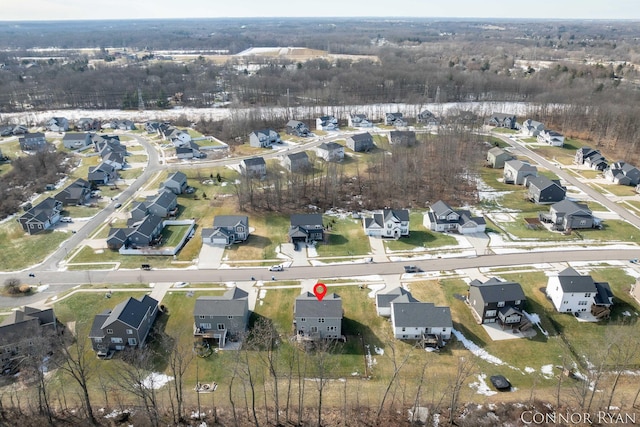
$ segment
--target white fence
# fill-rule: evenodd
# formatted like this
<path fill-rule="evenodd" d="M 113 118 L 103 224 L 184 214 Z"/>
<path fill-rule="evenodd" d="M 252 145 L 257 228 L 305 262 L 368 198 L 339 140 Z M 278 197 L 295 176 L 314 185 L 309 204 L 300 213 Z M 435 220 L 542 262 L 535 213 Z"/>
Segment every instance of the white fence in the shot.
<path fill-rule="evenodd" d="M 163 220 L 163 228 L 169 225 L 188 225 L 189 227 L 182 237 L 179 243 L 174 247 L 165 247 L 156 249 L 151 247 L 135 249 L 127 249 L 123 246 L 119 250 L 120 255 L 134 255 L 157 256 L 171 256 L 177 254 L 189 238 L 193 235 L 195 226 L 195 220 L 190 219 L 188 220 Z"/>

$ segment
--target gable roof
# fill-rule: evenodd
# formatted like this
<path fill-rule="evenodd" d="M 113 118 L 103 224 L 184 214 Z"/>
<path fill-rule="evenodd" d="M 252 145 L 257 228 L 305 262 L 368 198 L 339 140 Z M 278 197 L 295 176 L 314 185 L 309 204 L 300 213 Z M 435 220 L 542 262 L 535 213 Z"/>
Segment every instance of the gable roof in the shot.
<path fill-rule="evenodd" d="M 515 160 L 510 160 L 505 162 L 505 165 L 508 165 L 515 170 L 518 171 L 528 172 L 529 171 L 533 172 L 537 172 L 537 168 L 529 163 L 513 159 Z"/>
<path fill-rule="evenodd" d="M 136 329 L 139 329 L 143 321 L 145 316 L 149 310 L 153 311 L 154 308 L 158 306 L 158 301 L 146 294 L 141 300 L 131 297 L 116 306 L 103 323 L 102 330 L 116 321 L 120 321 Z"/>
<path fill-rule="evenodd" d="M 335 142 L 324 142 L 318 146 L 319 149 L 329 151 L 340 150 L 338 149 L 343 148 L 343 146 Z"/>
<path fill-rule="evenodd" d="M 554 186 L 556 186 L 562 190 L 562 186 L 556 181 L 550 179 L 543 175 L 538 175 L 540 176 L 530 178 L 528 181 L 530 187 L 534 187 L 542 190 Z"/>
<path fill-rule="evenodd" d="M 206 296 L 197 298 L 194 308 L 194 316 L 243 316 L 247 310 L 247 306 L 248 293 L 241 289 L 234 287 L 225 292 L 222 296 Z"/>
<path fill-rule="evenodd" d="M 350 136 L 349 138 L 353 140 L 355 142 L 369 142 L 367 141 L 373 142 L 373 138 L 372 135 L 367 132 L 364 133 L 356 134 Z"/>
<path fill-rule="evenodd" d="M 290 223 L 292 227 L 297 226 L 301 226 L 307 228 L 311 228 L 313 227 L 323 229 L 323 220 L 321 214 L 292 214 L 290 218 Z"/>
<path fill-rule="evenodd" d="M 303 152 L 292 153 L 287 155 L 291 163 L 297 162 L 300 161 L 308 160 L 308 156 L 306 152 L 302 151 Z"/>
<path fill-rule="evenodd" d="M 452 321 L 451 312 L 449 307 L 436 307 L 433 303 L 419 302 L 393 302 L 391 306 L 393 314 L 394 324 L 395 327 L 452 327 Z"/>
<path fill-rule="evenodd" d="M 187 176 L 183 172 L 177 171 L 172 174 L 169 175 L 165 181 L 166 182 L 170 181 L 174 181 L 179 183 L 186 182 L 187 180 Z"/>
<path fill-rule="evenodd" d="M 577 215 L 575 214 L 584 215 L 591 215 L 592 211 L 588 208 L 586 204 L 582 204 L 566 199 L 551 205 L 550 209 L 558 213 L 563 213 L 566 215 Z"/>
<path fill-rule="evenodd" d="M 587 275 L 583 276 L 578 273 L 575 269 L 569 267 L 559 273 L 558 274 L 558 279 L 564 293 L 581 292 L 596 292 L 597 289 L 591 276 Z"/>
<path fill-rule="evenodd" d="M 441 200 L 440 200 L 430 206 L 431 211 L 438 216 L 444 216 L 448 215 L 452 213 L 456 213 L 450 206 L 443 201 Z"/>
<path fill-rule="evenodd" d="M 342 318 L 342 302 L 340 296 L 334 293 L 328 294 L 320 301 L 318 300 L 316 296 L 309 292 L 305 292 L 296 298 L 294 308 L 295 317 L 304 317 L 317 318 L 321 317 L 330 318 Z"/>
<path fill-rule="evenodd" d="M 213 227 L 234 227 L 238 224 L 241 223 L 245 225 L 248 224 L 248 216 L 238 215 L 219 215 L 214 217 L 213 223 Z"/>
<path fill-rule="evenodd" d="M 491 303 L 503 301 L 510 301 L 525 300 L 526 297 L 520 284 L 516 282 L 502 281 L 494 277 L 483 283 L 477 280 L 471 281 L 470 286 L 477 288 L 482 298 L 485 303 Z"/>
<path fill-rule="evenodd" d="M 378 308 L 385 308 L 390 307 L 391 302 L 397 300 L 400 302 L 417 302 L 417 300 L 412 296 L 410 292 L 401 287 L 397 287 L 392 289 L 386 293 L 382 294 L 378 293 L 376 295 L 376 301 Z M 406 296 L 406 300 L 401 299 L 402 296 Z"/>
<path fill-rule="evenodd" d="M 244 166 L 259 166 L 266 165 L 266 163 L 263 157 L 254 157 L 250 158 L 246 158 L 241 161 L 246 165 Z"/>

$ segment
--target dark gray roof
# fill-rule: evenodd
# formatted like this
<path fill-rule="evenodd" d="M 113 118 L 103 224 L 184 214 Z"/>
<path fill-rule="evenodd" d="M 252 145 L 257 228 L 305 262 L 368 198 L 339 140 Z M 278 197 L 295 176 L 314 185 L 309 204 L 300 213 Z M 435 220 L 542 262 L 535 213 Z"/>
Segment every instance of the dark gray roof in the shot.
<path fill-rule="evenodd" d="M 393 210 L 391 209 L 384 209 L 383 212 L 384 219 L 386 220 L 395 218 L 401 221 L 409 221 L 409 211 L 406 209 Z"/>
<path fill-rule="evenodd" d="M 613 294 L 610 287 L 609 283 L 603 282 L 595 282 L 596 290 L 597 288 L 597 293 L 593 301 L 598 305 L 608 305 L 612 303 Z"/>
<path fill-rule="evenodd" d="M 503 301 L 515 301 L 520 300 L 522 301 L 526 299 L 525 295 L 520 284 L 515 282 L 501 281 L 496 278 L 492 278 L 484 283 L 482 283 L 477 280 L 472 281 L 469 285 L 477 288 L 482 298 L 485 303 L 491 303 Z"/>
<path fill-rule="evenodd" d="M 563 213 L 567 215 L 575 215 L 576 213 L 592 215 L 592 211 L 584 204 L 577 203 L 567 199 L 566 199 L 551 205 L 551 210 L 559 213 Z"/>
<path fill-rule="evenodd" d="M 532 177 L 528 179 L 529 184 L 530 188 L 532 186 L 541 190 L 552 186 L 556 186 L 561 188 L 557 181 L 552 180 L 543 175 L 541 175 L 536 177 Z"/>
<path fill-rule="evenodd" d="M 306 152 L 302 151 L 302 152 L 288 154 L 287 156 L 290 160 L 292 162 L 303 160 L 308 160 L 308 156 Z"/>
<path fill-rule="evenodd" d="M 373 141 L 372 136 L 372 135 L 367 132 L 364 133 L 351 135 L 350 137 L 354 142 Z"/>
<path fill-rule="evenodd" d="M 136 227 L 136 231 L 147 237 L 151 237 L 153 232 L 159 224 L 163 221 L 162 218 L 155 215 L 150 214 L 145 217 L 140 224 Z"/>
<path fill-rule="evenodd" d="M 436 307 L 433 303 L 417 302 L 393 302 L 391 305 L 393 313 L 394 327 L 453 327 L 452 322 L 450 307 Z"/>
<path fill-rule="evenodd" d="M 302 226 L 306 228 L 323 228 L 323 220 L 321 214 L 292 214 L 290 218 L 291 226 Z"/>
<path fill-rule="evenodd" d="M 243 159 L 243 161 L 247 167 L 248 166 L 267 165 L 263 157 L 251 157 L 253 158 L 249 158 Z"/>
<path fill-rule="evenodd" d="M 440 200 L 430 206 L 431 211 L 438 216 L 448 215 L 451 213 L 455 212 L 450 206 L 441 200 Z"/>
<path fill-rule="evenodd" d="M 248 224 L 248 216 L 238 215 L 219 215 L 214 217 L 213 223 L 213 227 L 235 227 L 238 223 L 242 223 L 246 225 Z"/>
<path fill-rule="evenodd" d="M 176 202 L 177 198 L 176 194 L 166 188 L 165 190 L 160 192 L 154 196 L 147 199 L 147 205 L 155 204 L 165 208 L 167 208 Z"/>
<path fill-rule="evenodd" d="M 342 145 L 335 142 L 326 142 L 328 143 L 323 143 L 318 146 L 319 149 L 321 149 L 329 151 L 337 150 L 344 147 Z"/>
<path fill-rule="evenodd" d="M 328 294 L 320 301 L 311 292 L 306 292 L 296 298 L 294 310 L 295 317 L 301 317 L 318 318 L 322 317 L 327 318 L 342 318 L 342 302 L 340 296 L 334 293 Z"/>
<path fill-rule="evenodd" d="M 597 289 L 593 280 L 590 275 L 583 276 L 576 272 L 577 271 L 570 267 L 558 273 L 558 278 L 563 291 L 564 293 L 579 292 L 596 292 Z"/>
<path fill-rule="evenodd" d="M 177 171 L 168 176 L 165 182 L 168 181 L 174 181 L 179 183 L 186 182 L 187 180 L 187 176 L 183 172 Z"/>
<path fill-rule="evenodd" d="M 85 141 L 87 137 L 88 133 L 74 132 L 66 132 L 62 140 L 65 141 Z"/>
<path fill-rule="evenodd" d="M 197 298 L 194 309 L 194 316 L 242 316 L 247 308 L 248 293 L 236 287 L 233 287 L 225 292 L 222 296 L 207 296 Z"/>
<path fill-rule="evenodd" d="M 401 287 L 397 287 L 392 289 L 386 293 L 381 294 L 379 293 L 376 294 L 376 300 L 378 308 L 383 308 L 390 307 L 390 303 L 395 300 L 404 295 L 408 296 L 410 298 L 408 302 L 412 301 L 417 303 L 417 301 L 410 293 L 410 292 Z M 400 300 L 397 302 L 401 302 Z"/>
<path fill-rule="evenodd" d="M 505 162 L 506 165 L 508 165 L 517 171 L 530 171 L 537 172 L 537 167 L 533 166 L 526 162 L 524 162 L 520 160 L 510 160 Z"/>
<path fill-rule="evenodd" d="M 136 329 L 139 329 L 143 320 L 149 309 L 153 310 L 158 305 L 158 301 L 146 294 L 141 300 L 131 297 L 116 306 L 106 320 L 102 326 L 103 329 L 118 320 Z"/>
<path fill-rule="evenodd" d="M 105 323 L 111 314 L 111 310 L 108 309 L 103 312 L 95 316 L 92 325 L 89 335 L 90 338 L 102 338 L 105 336 L 105 332 L 103 331 L 102 327 Z"/>

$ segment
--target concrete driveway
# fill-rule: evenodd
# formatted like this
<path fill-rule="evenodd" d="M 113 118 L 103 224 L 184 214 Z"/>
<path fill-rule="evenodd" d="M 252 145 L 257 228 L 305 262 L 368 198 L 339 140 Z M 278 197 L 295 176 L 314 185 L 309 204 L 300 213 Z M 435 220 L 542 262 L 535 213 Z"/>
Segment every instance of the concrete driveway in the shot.
<path fill-rule="evenodd" d="M 222 260 L 225 248 L 224 246 L 216 246 L 207 244 L 203 244 L 199 255 L 198 262 L 198 269 L 215 269 L 219 268 L 222 263 Z"/>

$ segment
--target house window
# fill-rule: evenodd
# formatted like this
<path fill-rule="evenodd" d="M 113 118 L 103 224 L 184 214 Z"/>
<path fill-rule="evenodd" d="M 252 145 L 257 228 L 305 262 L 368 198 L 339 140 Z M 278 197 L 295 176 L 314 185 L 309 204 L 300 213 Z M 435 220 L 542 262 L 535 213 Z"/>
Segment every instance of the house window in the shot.
<path fill-rule="evenodd" d="M 505 302 L 503 301 L 501 301 L 497 303 L 497 307 L 503 307 L 505 306 Z"/>
<path fill-rule="evenodd" d="M 336 327 L 334 326 L 328 326 L 327 329 L 327 331 L 336 331 Z"/>
<path fill-rule="evenodd" d="M 495 310 L 487 310 L 485 313 L 485 317 L 495 317 L 497 315 L 497 311 Z"/>
<path fill-rule="evenodd" d="M 128 335 L 132 335 L 133 334 L 133 330 L 131 329 L 127 329 L 126 332 Z"/>
<path fill-rule="evenodd" d="M 136 346 L 137 344 L 137 340 L 134 338 L 129 338 L 128 340 L 128 344 L 131 346 Z"/>
<path fill-rule="evenodd" d="M 225 325 L 222 323 L 218 323 L 217 325 L 217 329 L 220 330 L 225 330 Z"/>
<path fill-rule="evenodd" d="M 587 221 L 585 220 L 581 220 L 580 223 L 580 225 L 584 225 L 582 226 L 586 225 Z"/>
<path fill-rule="evenodd" d="M 318 321 L 319 323 L 323 323 L 325 322 L 325 318 L 319 318 Z"/>
<path fill-rule="evenodd" d="M 404 328 L 403 326 L 401 329 L 402 332 L 405 332 L 406 330 L 405 326 Z"/>
<path fill-rule="evenodd" d="M 568 304 L 568 301 L 563 301 L 563 304 Z"/>
<path fill-rule="evenodd" d="M 123 339 L 118 337 L 112 337 L 111 339 L 111 343 L 118 344 L 119 344 L 123 343 Z"/>
<path fill-rule="evenodd" d="M 205 319 L 206 316 L 202 315 L 201 316 L 200 314 L 199 319 Z"/>
<path fill-rule="evenodd" d="M 228 318 L 229 319 L 233 319 L 233 316 L 229 315 Z"/>
<path fill-rule="evenodd" d="M 111 329 L 107 329 L 106 332 L 108 334 L 113 334 L 113 330 Z"/>
<path fill-rule="evenodd" d="M 447 328 L 442 328 L 442 332 L 446 332 L 447 330 Z"/>
<path fill-rule="evenodd" d="M 580 301 L 579 300 L 578 305 L 586 305 L 589 303 L 586 301 Z"/>
<path fill-rule="evenodd" d="M 310 328 L 310 332 L 313 333 L 317 333 L 318 331 L 318 330 L 317 326 L 313 326 Z"/>
<path fill-rule="evenodd" d="M 306 318 L 301 318 L 300 321 L 302 322 L 306 322 Z"/>
<path fill-rule="evenodd" d="M 206 330 L 211 329 L 211 323 L 200 323 L 200 329 L 202 329 Z"/>
<path fill-rule="evenodd" d="M 95 338 L 93 339 L 95 343 L 100 343 L 102 342 L 102 338 Z"/>
<path fill-rule="evenodd" d="M 585 293 L 585 297 L 590 297 L 590 293 Z"/>

